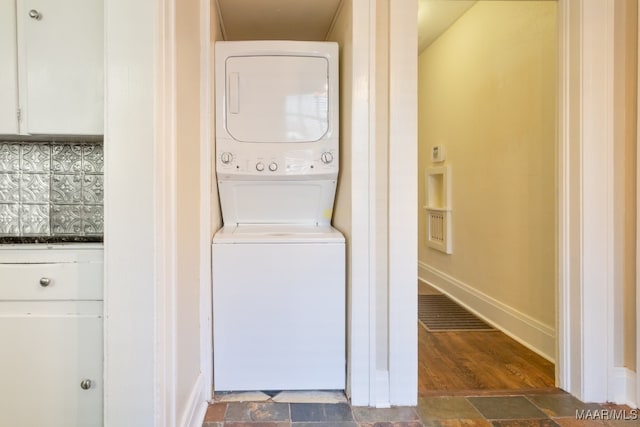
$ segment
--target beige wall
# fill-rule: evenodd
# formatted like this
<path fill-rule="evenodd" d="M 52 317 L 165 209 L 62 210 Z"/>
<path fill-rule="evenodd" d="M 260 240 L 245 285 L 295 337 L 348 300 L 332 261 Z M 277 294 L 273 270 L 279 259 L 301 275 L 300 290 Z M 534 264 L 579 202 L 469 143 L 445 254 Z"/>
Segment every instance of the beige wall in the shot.
<path fill-rule="evenodd" d="M 199 0 L 182 0 L 176 6 L 176 104 L 177 120 L 176 124 L 177 142 L 177 264 L 176 315 L 176 422 L 180 422 L 184 411 L 189 410 L 189 396 L 200 373 L 200 313 L 196 308 L 200 306 L 199 298 L 200 292 L 200 220 L 199 216 L 200 196 L 200 77 Z"/>
<path fill-rule="evenodd" d="M 211 81 L 211 108 L 210 115 L 211 131 L 210 135 L 211 139 L 211 154 L 212 176 L 211 180 L 212 184 L 211 204 L 212 226 L 212 231 L 215 233 L 222 225 L 222 215 L 219 201 L 215 166 L 216 168 L 215 155 L 215 88 L 213 71 L 212 70 Z M 216 3 L 212 0 L 210 9 L 211 13 L 211 43 L 212 48 L 211 52 L 211 69 L 214 69 L 215 48 L 214 45 L 215 41 L 223 41 L 223 36 Z"/>
<path fill-rule="evenodd" d="M 352 0 L 345 0 L 342 4 L 331 30 L 327 36 L 327 41 L 336 41 L 339 45 L 339 70 L 340 86 L 339 90 L 340 98 L 339 104 L 340 112 L 339 121 L 340 143 L 339 147 L 340 169 L 334 207 L 332 224 L 345 235 L 346 243 L 346 261 L 347 312 L 348 319 L 351 315 L 352 283 L 351 279 L 352 275 L 351 241 L 352 235 L 351 176 L 351 138 L 352 134 L 351 123 L 347 112 L 351 111 L 352 103 L 353 83 L 350 77 L 353 73 L 352 51 L 353 45 L 352 35 L 353 27 L 353 5 Z M 351 347 L 348 342 L 347 349 L 347 355 L 348 364 L 352 353 Z M 347 337 L 351 336 L 351 322 L 347 321 Z M 347 366 L 348 376 L 352 369 L 351 365 Z M 348 394 L 352 393 L 347 384 Z"/>
<path fill-rule="evenodd" d="M 556 322 L 555 253 L 556 83 L 557 69 L 556 2 L 502 1 L 483 1 L 477 3 L 419 56 L 419 261 L 520 314 L 553 330 Z M 424 171 L 429 165 L 428 148 L 435 144 L 442 144 L 446 151 L 446 164 L 451 165 L 453 255 L 447 255 L 426 246 Z"/>
<path fill-rule="evenodd" d="M 327 37 L 327 41 L 336 41 L 339 45 L 340 106 L 340 170 L 334 210 L 333 223 L 346 237 L 349 242 L 351 224 L 351 169 L 347 165 L 351 165 L 351 122 L 348 118 L 346 112 L 351 111 L 352 82 L 349 78 L 352 74 L 352 2 L 348 0 L 343 3 L 332 28 Z"/>
<path fill-rule="evenodd" d="M 615 77 L 614 98 L 615 105 L 614 128 L 615 136 L 614 159 L 616 166 L 614 173 L 615 187 L 616 191 L 615 196 L 615 264 L 616 282 L 622 289 L 616 293 L 617 298 L 616 305 L 623 309 L 616 311 L 616 341 L 622 340 L 623 353 L 615 355 L 617 364 L 635 370 L 636 364 L 636 251 L 635 243 L 636 231 L 636 156 L 637 112 L 637 0 L 622 0 L 616 2 L 615 16 L 616 24 L 614 62 Z"/>

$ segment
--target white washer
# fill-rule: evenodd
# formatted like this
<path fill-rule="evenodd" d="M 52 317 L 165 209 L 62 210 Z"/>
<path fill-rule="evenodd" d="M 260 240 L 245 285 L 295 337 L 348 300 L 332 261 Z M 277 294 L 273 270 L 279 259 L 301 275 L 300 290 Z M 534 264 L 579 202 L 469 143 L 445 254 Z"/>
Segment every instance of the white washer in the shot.
<path fill-rule="evenodd" d="M 214 340 L 214 382 L 216 390 L 274 390 L 345 389 L 345 334 L 344 237 L 332 227 L 276 225 L 237 226 L 226 226 L 215 235 L 213 248 Z"/>
<path fill-rule="evenodd" d="M 216 42 L 216 169 L 224 227 L 214 235 L 212 252 L 214 351 L 214 388 L 219 391 L 267 390 L 344 389 L 346 376 L 345 241 L 343 236 L 331 226 L 338 171 L 338 127 L 337 44 L 324 42 L 263 42 Z"/>

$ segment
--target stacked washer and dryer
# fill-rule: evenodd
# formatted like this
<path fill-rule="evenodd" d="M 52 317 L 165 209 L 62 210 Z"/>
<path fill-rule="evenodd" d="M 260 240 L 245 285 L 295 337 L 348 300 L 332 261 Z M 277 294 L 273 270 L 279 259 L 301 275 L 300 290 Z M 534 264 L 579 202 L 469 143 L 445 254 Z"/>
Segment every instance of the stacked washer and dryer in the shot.
<path fill-rule="evenodd" d="M 212 252 L 214 356 L 214 387 L 216 391 L 265 390 L 303 390 L 344 389 L 346 373 L 345 336 L 345 245 L 343 236 L 331 226 L 339 163 L 338 100 L 338 45 L 329 42 L 244 41 L 240 42 L 217 42 L 215 47 L 216 129 L 216 165 L 223 226 L 214 236 Z"/>

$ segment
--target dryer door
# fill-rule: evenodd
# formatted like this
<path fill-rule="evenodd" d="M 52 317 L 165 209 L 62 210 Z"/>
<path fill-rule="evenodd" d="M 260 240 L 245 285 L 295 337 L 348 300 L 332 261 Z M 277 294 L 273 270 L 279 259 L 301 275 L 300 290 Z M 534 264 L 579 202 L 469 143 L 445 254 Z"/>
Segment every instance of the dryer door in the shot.
<path fill-rule="evenodd" d="M 320 140 L 329 129 L 328 120 L 328 87 L 328 62 L 326 58 L 305 56 L 239 56 L 226 58 L 226 126 L 229 133 L 235 140 L 245 142 L 310 142 Z"/>

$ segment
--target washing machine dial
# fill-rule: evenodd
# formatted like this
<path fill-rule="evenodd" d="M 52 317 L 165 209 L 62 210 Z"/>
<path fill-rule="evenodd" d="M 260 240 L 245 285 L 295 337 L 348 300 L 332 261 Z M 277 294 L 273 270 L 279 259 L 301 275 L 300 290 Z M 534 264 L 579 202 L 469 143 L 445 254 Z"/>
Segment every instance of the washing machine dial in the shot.
<path fill-rule="evenodd" d="M 226 165 L 227 164 L 231 163 L 232 159 L 233 161 L 233 157 L 232 153 L 226 152 L 222 152 L 220 158 L 222 163 Z"/>
<path fill-rule="evenodd" d="M 334 159 L 333 154 L 330 152 L 323 152 L 321 156 L 321 161 L 325 164 L 330 164 Z"/>
<path fill-rule="evenodd" d="M 272 161 L 269 165 L 269 170 L 273 172 L 275 172 L 278 168 L 278 167 L 277 163 L 273 162 Z"/>
<path fill-rule="evenodd" d="M 258 162 L 255 167 L 257 171 L 261 172 L 264 171 L 265 166 L 264 163 L 260 162 Z"/>

